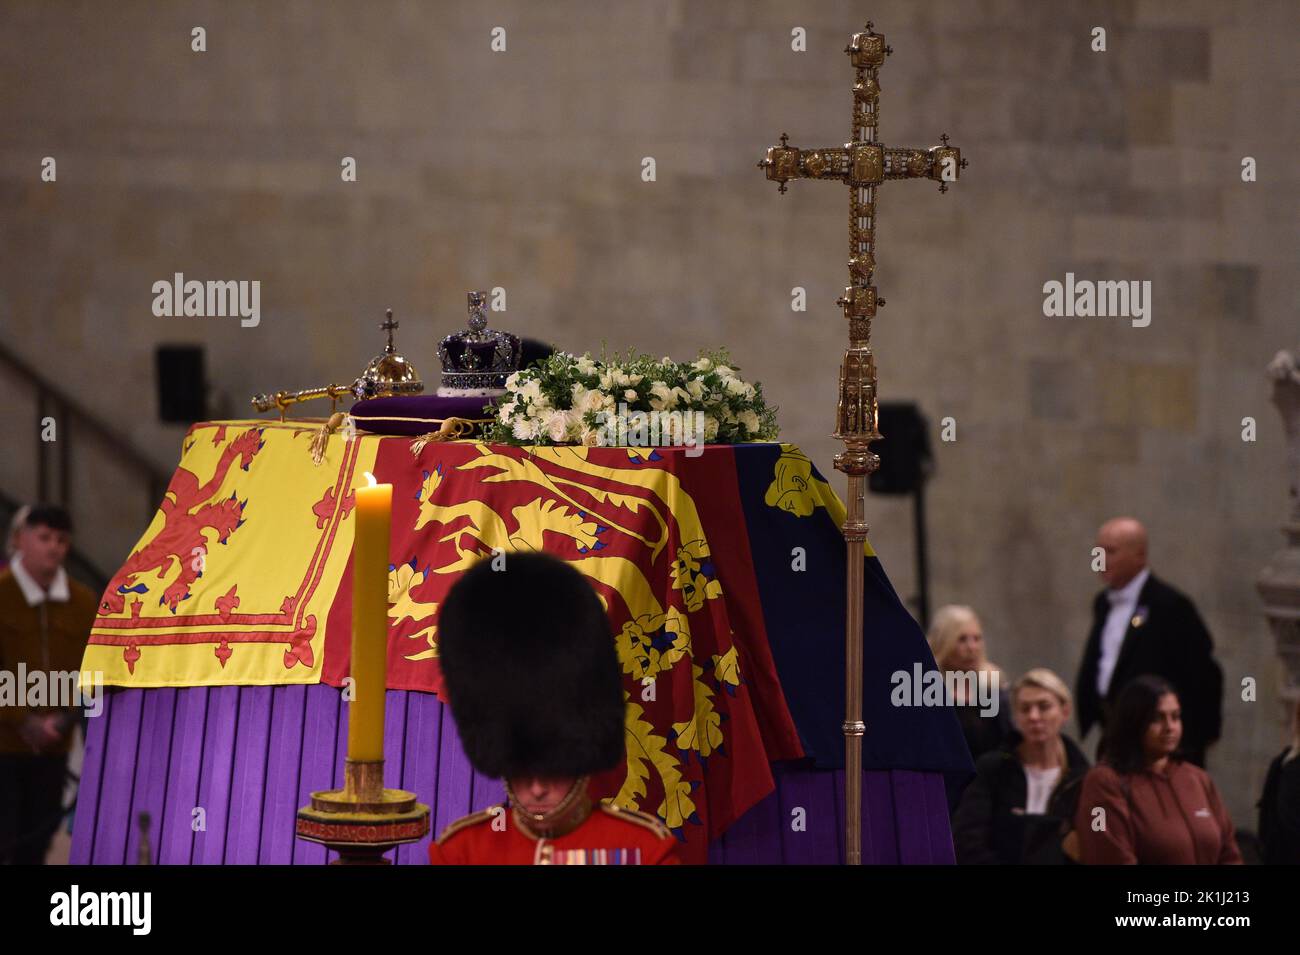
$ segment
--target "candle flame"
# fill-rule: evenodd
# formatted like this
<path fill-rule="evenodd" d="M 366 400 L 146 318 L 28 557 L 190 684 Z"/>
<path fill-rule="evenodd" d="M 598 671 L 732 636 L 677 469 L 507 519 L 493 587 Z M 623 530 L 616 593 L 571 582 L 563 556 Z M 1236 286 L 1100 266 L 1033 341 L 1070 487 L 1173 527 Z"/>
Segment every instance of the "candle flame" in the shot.
<path fill-rule="evenodd" d="M 368 482 L 368 486 L 372 487 L 377 486 L 378 482 L 371 472 L 365 470 L 364 475 Z"/>

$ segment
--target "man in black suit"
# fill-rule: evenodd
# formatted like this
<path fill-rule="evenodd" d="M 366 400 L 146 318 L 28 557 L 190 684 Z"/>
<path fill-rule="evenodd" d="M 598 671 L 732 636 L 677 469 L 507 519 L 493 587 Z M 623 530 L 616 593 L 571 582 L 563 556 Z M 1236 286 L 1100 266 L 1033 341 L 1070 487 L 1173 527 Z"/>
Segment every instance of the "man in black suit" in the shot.
<path fill-rule="evenodd" d="M 1140 522 L 1132 518 L 1116 518 L 1106 522 L 1098 532 L 1097 543 L 1106 557 L 1099 575 L 1107 586 L 1094 600 L 1092 628 L 1086 644 L 1077 681 L 1076 698 L 1081 734 L 1086 734 L 1095 721 L 1105 729 L 1106 716 L 1122 688 L 1136 676 L 1151 674 L 1163 677 L 1179 692 L 1183 724 L 1182 754 L 1197 766 L 1204 766 L 1206 750 L 1220 736 L 1223 683 L 1222 671 L 1214 660 L 1212 638 L 1190 598 L 1151 574 L 1147 564 L 1147 532 Z"/>

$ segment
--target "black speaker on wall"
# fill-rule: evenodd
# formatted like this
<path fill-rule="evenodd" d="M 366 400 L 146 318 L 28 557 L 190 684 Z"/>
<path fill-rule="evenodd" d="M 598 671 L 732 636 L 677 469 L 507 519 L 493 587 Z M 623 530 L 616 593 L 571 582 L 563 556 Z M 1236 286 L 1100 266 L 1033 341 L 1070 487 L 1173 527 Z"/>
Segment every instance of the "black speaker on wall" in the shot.
<path fill-rule="evenodd" d="M 156 350 L 155 362 L 159 415 L 160 420 L 165 423 L 190 424 L 207 419 L 206 399 L 207 388 L 203 347 L 198 345 L 159 345 Z"/>
<path fill-rule="evenodd" d="M 878 429 L 883 439 L 872 443 L 872 450 L 880 456 L 880 467 L 869 477 L 869 488 L 874 494 L 901 495 L 917 492 L 930 473 L 932 460 L 927 423 L 917 404 L 910 402 L 881 402 L 878 407 Z"/>
<path fill-rule="evenodd" d="M 871 449 L 880 456 L 879 469 L 869 476 L 869 489 L 874 493 L 885 495 L 908 495 L 912 496 L 916 555 L 916 595 L 910 599 L 922 628 L 929 628 L 929 600 L 927 532 L 925 510 L 925 483 L 934 471 L 927 421 L 917 405 L 911 402 L 881 402 L 878 407 L 878 429 L 883 439 L 872 443 Z"/>

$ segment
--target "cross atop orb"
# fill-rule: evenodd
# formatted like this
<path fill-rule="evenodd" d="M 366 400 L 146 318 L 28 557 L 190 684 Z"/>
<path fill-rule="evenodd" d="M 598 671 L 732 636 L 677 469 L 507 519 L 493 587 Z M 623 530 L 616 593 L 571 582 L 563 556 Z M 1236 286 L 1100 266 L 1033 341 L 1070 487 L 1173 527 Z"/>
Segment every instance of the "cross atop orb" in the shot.
<path fill-rule="evenodd" d="M 884 303 L 872 281 L 875 265 L 876 189 L 887 179 L 927 178 L 938 182 L 943 193 L 968 163 L 944 133 L 940 145 L 927 148 L 887 147 L 877 143 L 880 89 L 878 70 L 892 50 L 868 20 L 864 32 L 855 33 L 845 49 L 857 74 L 853 92 L 851 140 L 842 146 L 803 149 L 790 145 L 786 133 L 758 165 L 784 194 L 789 181 L 799 179 L 833 180 L 849 185 L 849 284 L 837 302 L 848 322 L 849 343 L 841 363 L 835 437 L 843 441 L 846 448 L 835 457 L 834 466 L 848 476 L 847 519 L 842 526 L 847 548 L 846 689 L 846 859 L 849 864 L 860 864 L 861 739 L 867 729 L 862 720 L 863 591 L 864 549 L 868 527 L 864 517 L 864 478 L 879 467 L 879 458 L 868 446 L 879 439 L 876 370 L 869 342 L 871 321 Z"/>
<path fill-rule="evenodd" d="M 393 320 L 393 311 L 389 307 L 386 311 L 386 320 L 378 326 L 383 330 L 386 330 L 388 336 L 386 348 L 386 353 L 393 353 L 394 349 L 393 334 L 393 330 L 400 326 L 399 322 Z"/>

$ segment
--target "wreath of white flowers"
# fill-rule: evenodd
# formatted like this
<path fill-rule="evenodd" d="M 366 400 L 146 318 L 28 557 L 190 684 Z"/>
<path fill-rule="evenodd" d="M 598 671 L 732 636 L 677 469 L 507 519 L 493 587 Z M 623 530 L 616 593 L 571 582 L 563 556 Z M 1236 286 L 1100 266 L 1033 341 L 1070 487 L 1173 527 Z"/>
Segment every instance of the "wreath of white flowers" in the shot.
<path fill-rule="evenodd" d="M 516 445 L 659 446 L 689 443 L 688 432 L 703 436 L 704 443 L 734 443 L 775 439 L 779 433 L 775 409 L 765 404 L 760 383 L 750 383 L 741 378 L 724 349 L 703 352 L 690 363 L 632 353 L 611 359 L 557 352 L 506 379 L 506 393 L 484 409 L 494 420 L 484 427 L 486 441 Z"/>

